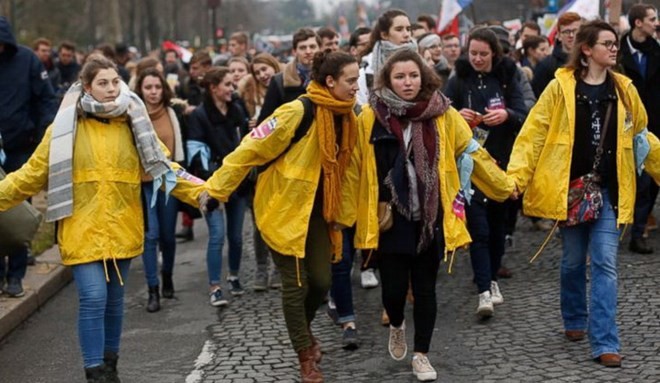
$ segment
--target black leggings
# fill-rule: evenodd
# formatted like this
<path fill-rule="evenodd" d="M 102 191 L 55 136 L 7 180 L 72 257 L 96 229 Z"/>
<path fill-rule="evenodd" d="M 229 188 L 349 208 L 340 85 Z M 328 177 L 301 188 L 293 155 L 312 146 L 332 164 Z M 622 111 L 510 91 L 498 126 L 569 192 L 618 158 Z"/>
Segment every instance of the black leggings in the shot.
<path fill-rule="evenodd" d="M 436 292 L 436 280 L 439 267 L 440 253 L 437 246 L 432 245 L 425 251 L 419 255 L 403 254 L 378 254 L 378 265 L 382 282 L 382 301 L 390 320 L 390 324 L 397 327 L 403 323 L 406 297 L 409 285 L 411 285 L 415 301 L 413 311 L 415 331 L 414 342 L 414 352 L 428 353 L 435 323 L 437 311 Z"/>

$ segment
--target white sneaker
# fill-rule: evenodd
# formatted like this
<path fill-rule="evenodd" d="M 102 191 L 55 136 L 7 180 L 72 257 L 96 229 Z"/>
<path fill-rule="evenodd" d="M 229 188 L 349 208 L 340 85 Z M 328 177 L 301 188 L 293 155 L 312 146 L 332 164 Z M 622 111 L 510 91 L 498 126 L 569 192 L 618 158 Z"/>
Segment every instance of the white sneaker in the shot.
<path fill-rule="evenodd" d="M 365 270 L 361 272 L 361 285 L 364 289 L 368 289 L 377 287 L 379 285 L 379 281 L 376 277 L 374 270 L 370 268 Z"/>
<path fill-rule="evenodd" d="M 397 361 L 400 361 L 404 359 L 407 353 L 407 346 L 405 334 L 405 322 L 403 322 L 399 328 L 390 325 L 390 331 L 388 347 L 389 352 L 392 358 Z"/>
<path fill-rule="evenodd" d="M 430 363 L 426 355 L 418 353 L 415 353 L 412 359 L 412 365 L 413 373 L 419 381 L 433 381 L 437 379 L 437 372 Z"/>
<path fill-rule="evenodd" d="M 503 297 L 500 290 L 498 283 L 495 281 L 491 281 L 491 286 L 490 290 L 491 296 L 491 300 L 494 305 L 502 304 L 504 301 Z"/>
<path fill-rule="evenodd" d="M 490 317 L 494 314 L 494 309 L 490 291 L 485 291 L 479 294 L 479 303 L 477 311 L 477 314 L 483 317 Z"/>

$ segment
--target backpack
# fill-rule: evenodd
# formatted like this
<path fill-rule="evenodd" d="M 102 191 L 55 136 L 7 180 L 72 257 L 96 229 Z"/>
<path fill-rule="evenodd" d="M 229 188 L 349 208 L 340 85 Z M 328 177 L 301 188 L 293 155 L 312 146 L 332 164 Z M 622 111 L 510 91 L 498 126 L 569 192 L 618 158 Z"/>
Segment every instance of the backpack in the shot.
<path fill-rule="evenodd" d="M 314 119 L 315 111 L 314 104 L 307 96 L 302 96 L 298 99 L 302 102 L 304 109 L 303 117 L 295 131 L 294 135 L 287 148 L 276 157 L 267 163 L 257 167 L 257 173 L 261 173 L 267 169 L 271 165 L 289 150 L 291 146 L 301 140 L 308 132 Z"/>

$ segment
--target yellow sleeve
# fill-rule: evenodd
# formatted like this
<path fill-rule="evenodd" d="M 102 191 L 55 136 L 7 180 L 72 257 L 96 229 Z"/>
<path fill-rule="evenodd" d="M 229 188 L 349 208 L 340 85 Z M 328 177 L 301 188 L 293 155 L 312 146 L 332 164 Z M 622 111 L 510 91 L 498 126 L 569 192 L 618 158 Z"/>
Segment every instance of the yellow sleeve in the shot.
<path fill-rule="evenodd" d="M 503 170 L 497 166 L 495 161 L 484 148 L 481 148 L 470 154 L 474 161 L 474 167 L 471 179 L 474 183 L 487 197 L 497 201 L 503 201 L 510 197 L 514 189 L 513 181 L 508 178 Z M 454 108 L 450 108 L 447 112 L 447 123 L 454 127 L 455 133 L 455 139 L 456 157 L 464 152 L 470 141 L 473 137 L 472 131 L 459 113 Z"/>
<path fill-rule="evenodd" d="M 522 128 L 515 141 L 507 169 L 507 174 L 512 177 L 518 189 L 521 193 L 525 191 L 534 173 L 541 153 L 545 144 L 552 116 L 555 112 L 555 106 L 557 103 L 557 98 L 561 96 L 560 85 L 557 80 L 553 80 L 542 94 L 535 105 L 531 110 Z"/>
<path fill-rule="evenodd" d="M 637 89 L 632 85 L 630 85 L 627 90 L 628 95 L 627 96 L 630 101 L 632 115 L 634 127 L 634 134 L 637 134 L 647 128 L 648 122 L 648 116 L 644 106 L 639 96 Z M 653 178 L 656 183 L 660 185 L 660 142 L 657 137 L 649 131 L 647 137 L 650 148 L 649 153 L 644 163 L 644 170 Z"/>
<path fill-rule="evenodd" d="M 288 148 L 298 126 L 303 118 L 304 110 L 303 103 L 297 99 L 280 107 L 249 134 L 245 136 L 238 147 L 231 153 L 225 157 L 220 168 L 207 180 L 205 187 L 211 196 L 223 202 L 227 201 L 230 196 L 241 183 L 253 167 L 264 165 L 277 158 Z"/>
<path fill-rule="evenodd" d="M 20 203 L 28 198 L 33 196 L 45 188 L 47 184 L 50 146 L 52 131 L 52 124 L 47 130 L 42 140 L 35 151 L 27 162 L 18 170 L 7 175 L 5 179 L 0 181 L 0 211 L 4 211 L 9 209 Z"/>
<path fill-rule="evenodd" d="M 184 168 L 175 161 L 171 161 L 170 165 L 172 169 L 177 175 L 177 183 L 175 187 L 172 191 L 172 195 L 179 200 L 197 208 L 198 206 L 197 199 L 203 190 L 204 181 L 187 173 Z M 171 153 L 163 142 L 157 137 L 160 146 L 166 158 L 170 158 Z M 164 185 L 160 188 L 164 190 Z"/>

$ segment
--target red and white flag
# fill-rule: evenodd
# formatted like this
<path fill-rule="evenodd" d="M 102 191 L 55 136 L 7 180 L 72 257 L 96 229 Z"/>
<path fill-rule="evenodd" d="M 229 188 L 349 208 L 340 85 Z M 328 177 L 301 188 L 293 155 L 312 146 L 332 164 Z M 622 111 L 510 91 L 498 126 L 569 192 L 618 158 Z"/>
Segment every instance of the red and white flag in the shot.
<path fill-rule="evenodd" d="M 439 34 L 443 34 L 447 28 L 455 24 L 456 30 L 458 26 L 458 22 L 457 18 L 461 11 L 472 3 L 472 0 L 443 0 L 439 14 L 438 22 L 437 27 L 437 31 Z"/>

